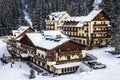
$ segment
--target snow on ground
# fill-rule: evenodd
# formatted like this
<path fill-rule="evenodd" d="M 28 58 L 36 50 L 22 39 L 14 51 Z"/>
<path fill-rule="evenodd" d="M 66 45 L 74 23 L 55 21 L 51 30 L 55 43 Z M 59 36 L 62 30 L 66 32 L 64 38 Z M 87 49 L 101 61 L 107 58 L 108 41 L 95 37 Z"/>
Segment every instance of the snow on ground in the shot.
<path fill-rule="evenodd" d="M 93 70 L 90 72 L 74 73 L 65 75 L 61 75 L 56 77 L 48 76 L 42 76 L 42 74 L 38 75 L 37 74 L 36 72 L 36 78 L 32 80 L 120 80 L 120 70 L 119 72 L 120 66 L 120 59 L 115 57 L 115 56 L 110 54 L 104 51 L 108 48 L 102 48 L 100 49 L 93 50 L 87 51 L 87 52 L 92 54 L 98 58 L 98 62 L 101 62 L 107 65 L 107 68 L 105 69 Z M 29 80 L 29 75 L 30 67 L 28 66 L 23 62 L 15 62 L 15 65 L 14 63 L 13 68 L 10 67 L 11 63 L 4 65 L 3 66 L 0 60 L 0 80 Z M 5 53 L 7 55 L 9 55 L 7 49 L 6 50 L 6 45 L 0 38 L 0 57 L 2 57 L 2 54 Z M 22 65 L 21 69 L 20 66 L 20 65 Z"/>
<path fill-rule="evenodd" d="M 3 55 L 4 53 L 6 56 L 10 56 L 9 52 L 7 51 L 7 47 L 6 43 L 2 42 L 4 41 L 0 39 L 0 59 Z"/>

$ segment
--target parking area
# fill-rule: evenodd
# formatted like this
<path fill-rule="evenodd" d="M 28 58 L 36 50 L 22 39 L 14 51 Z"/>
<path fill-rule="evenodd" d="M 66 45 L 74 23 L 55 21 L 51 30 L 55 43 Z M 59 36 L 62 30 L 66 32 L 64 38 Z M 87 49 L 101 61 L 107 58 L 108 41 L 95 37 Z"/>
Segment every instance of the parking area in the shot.
<path fill-rule="evenodd" d="M 95 70 L 100 69 L 105 69 L 107 66 L 106 65 L 96 61 L 89 61 L 86 63 L 90 66 L 89 67 Z"/>

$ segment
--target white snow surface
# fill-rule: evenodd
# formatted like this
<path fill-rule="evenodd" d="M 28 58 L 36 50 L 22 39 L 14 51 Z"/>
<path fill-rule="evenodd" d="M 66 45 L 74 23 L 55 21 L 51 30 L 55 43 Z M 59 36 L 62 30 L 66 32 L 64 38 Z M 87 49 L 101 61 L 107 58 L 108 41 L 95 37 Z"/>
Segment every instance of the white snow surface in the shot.
<path fill-rule="evenodd" d="M 26 34 L 30 40 L 31 40 L 33 44 L 37 46 L 40 42 L 41 40 L 45 40 L 45 37 L 40 33 L 26 33 Z"/>
<path fill-rule="evenodd" d="M 43 31 L 44 36 L 47 37 L 52 38 L 56 38 L 57 35 L 59 35 L 63 38 L 67 38 L 68 37 L 60 32 L 61 31 L 55 30 L 47 30 Z"/>
<path fill-rule="evenodd" d="M 93 70 L 90 72 L 74 73 L 65 75 L 55 76 L 57 77 L 48 76 L 44 76 L 40 75 L 43 73 L 39 73 L 41 74 L 39 75 L 38 76 L 36 72 L 36 78 L 31 80 L 120 80 L 120 60 L 119 58 L 115 58 L 115 56 L 110 54 L 104 51 L 108 48 L 102 48 L 100 49 L 91 50 L 87 51 L 87 52 L 92 54 L 98 58 L 98 61 L 103 63 L 107 65 L 107 68 L 105 69 Z M 30 80 L 29 78 L 30 72 L 29 72 L 30 70 L 29 65 L 28 67 L 25 63 L 21 62 L 15 62 L 15 65 L 14 63 L 13 68 L 10 68 L 10 64 L 12 63 L 7 64 L 3 66 L 0 60 L 0 80 Z M 7 50 L 6 47 L 6 43 L 4 43 L 0 38 L 0 57 L 2 57 L 2 54 L 5 53 L 5 55 L 9 55 Z M 22 67 L 21 68 L 18 66 L 22 65 Z"/>

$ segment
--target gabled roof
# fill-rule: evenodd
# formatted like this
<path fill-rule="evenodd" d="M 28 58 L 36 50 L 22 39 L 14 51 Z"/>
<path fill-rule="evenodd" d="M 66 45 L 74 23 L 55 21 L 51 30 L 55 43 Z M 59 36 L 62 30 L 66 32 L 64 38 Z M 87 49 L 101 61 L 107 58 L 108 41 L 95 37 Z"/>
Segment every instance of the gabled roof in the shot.
<path fill-rule="evenodd" d="M 16 30 L 12 30 L 13 36 L 17 38 L 18 37 L 25 31 L 31 27 L 28 26 L 21 26 Z"/>
<path fill-rule="evenodd" d="M 58 21 L 62 18 L 65 13 L 68 13 L 65 11 L 61 11 L 63 12 L 54 12 L 49 15 L 49 18 L 52 20 Z"/>

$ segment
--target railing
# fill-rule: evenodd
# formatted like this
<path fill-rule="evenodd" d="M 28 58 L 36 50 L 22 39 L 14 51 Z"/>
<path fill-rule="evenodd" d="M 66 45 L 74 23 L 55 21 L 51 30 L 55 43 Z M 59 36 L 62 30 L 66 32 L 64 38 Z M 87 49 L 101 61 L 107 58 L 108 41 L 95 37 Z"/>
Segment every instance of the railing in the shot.
<path fill-rule="evenodd" d="M 96 36 L 92 38 L 110 38 L 112 36 L 109 35 L 107 36 Z"/>
<path fill-rule="evenodd" d="M 92 32 L 108 32 L 108 33 L 112 31 L 110 30 L 95 30 Z"/>
<path fill-rule="evenodd" d="M 36 55 L 34 55 L 34 58 L 38 59 L 40 61 L 46 62 L 48 60 L 43 58 L 42 58 Z"/>
<path fill-rule="evenodd" d="M 88 32 L 88 30 L 83 31 L 86 32 Z"/>
<path fill-rule="evenodd" d="M 61 52 L 58 54 L 59 56 L 66 55 L 80 55 L 81 53 L 82 52 L 77 50 L 75 51 L 71 51 L 65 52 Z"/>
<path fill-rule="evenodd" d="M 72 62 L 77 62 L 82 61 L 87 59 L 85 58 L 80 58 L 78 59 L 73 59 L 65 60 L 57 61 L 57 64 L 60 64 Z"/>
<path fill-rule="evenodd" d="M 106 24 L 95 24 L 92 26 L 109 26 Z"/>
<path fill-rule="evenodd" d="M 88 36 L 84 36 L 74 35 L 68 35 L 67 33 L 67 36 L 74 37 L 85 38 L 90 38 Z"/>

